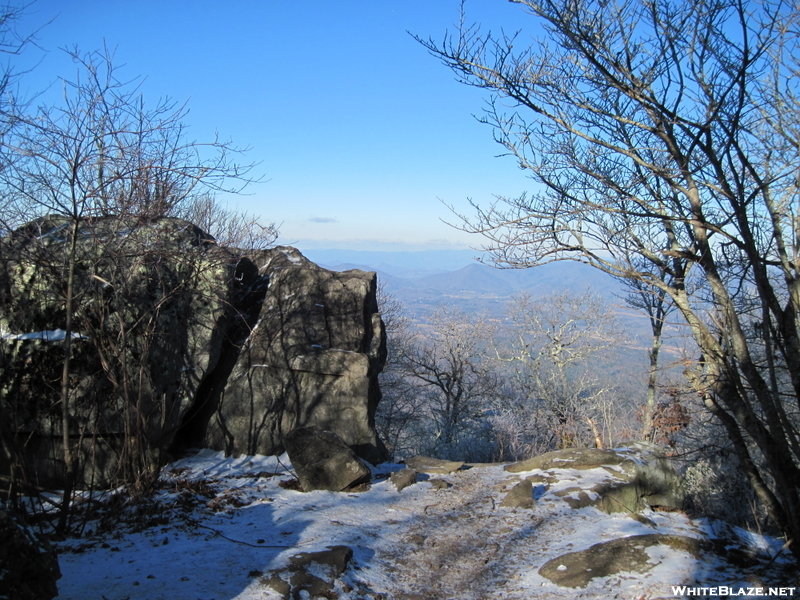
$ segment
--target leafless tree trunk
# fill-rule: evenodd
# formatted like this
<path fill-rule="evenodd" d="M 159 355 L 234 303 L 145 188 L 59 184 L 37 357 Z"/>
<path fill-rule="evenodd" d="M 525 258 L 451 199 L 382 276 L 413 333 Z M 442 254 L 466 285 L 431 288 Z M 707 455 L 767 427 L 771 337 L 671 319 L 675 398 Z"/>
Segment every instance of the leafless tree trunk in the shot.
<path fill-rule="evenodd" d="M 206 145 L 185 139 L 184 108 L 166 100 L 151 108 L 146 107 L 135 86 L 125 84 L 117 76 L 112 57 L 107 51 L 82 55 L 76 50 L 70 53 L 80 67 L 75 80 L 65 80 L 62 104 L 55 106 L 41 106 L 31 114 L 20 112 L 11 116 L 17 126 L 4 137 L 3 151 L 13 159 L 0 173 L 4 203 L 1 222 L 10 230 L 37 217 L 52 215 L 66 223 L 67 238 L 60 244 L 52 230 L 43 237 L 31 236 L 37 260 L 49 261 L 63 279 L 64 357 L 61 381 L 61 423 L 66 480 L 59 530 L 67 528 L 70 500 L 78 466 L 71 436 L 71 358 L 78 294 L 77 270 L 81 270 L 83 286 L 86 273 L 97 272 L 97 264 L 110 258 L 101 254 L 104 246 L 109 249 L 115 237 L 126 235 L 124 231 L 106 232 L 108 238 L 98 237 L 98 252 L 76 251 L 80 238 L 94 235 L 93 228 L 103 218 L 117 219 L 123 230 L 174 212 L 200 194 L 218 191 L 236 192 L 247 183 L 250 167 L 231 160 L 237 149 L 216 139 Z M 135 402 L 134 387 L 127 378 L 119 384 L 126 389 L 125 400 Z M 103 340 L 96 340 L 98 350 L 103 348 Z M 135 410 L 137 420 L 143 416 Z M 141 426 L 133 423 L 132 431 Z M 132 433 L 129 440 L 139 439 Z"/>
<path fill-rule="evenodd" d="M 463 26 L 442 42 L 419 40 L 467 83 L 492 94 L 484 120 L 494 126 L 497 139 L 537 183 L 530 194 L 498 201 L 465 218 L 464 228 L 487 236 L 488 248 L 500 265 L 524 268 L 556 260 L 576 259 L 615 275 L 662 290 L 684 319 L 702 355 L 688 376 L 707 407 L 725 428 L 754 489 L 800 559 L 800 331 L 800 221 L 798 217 L 800 146 L 799 9 L 790 2 L 761 3 L 742 0 L 661 1 L 627 0 L 613 5 L 595 0 L 515 0 L 544 30 L 548 39 L 524 48 L 514 36 L 482 34 L 477 26 Z M 760 360 L 767 341 L 773 367 Z M 669 280 L 652 276 L 660 271 L 669 274 Z"/>
<path fill-rule="evenodd" d="M 653 421 L 657 406 L 658 390 L 659 359 L 663 340 L 664 327 L 668 316 L 674 311 L 675 307 L 664 288 L 659 288 L 648 285 L 644 280 L 637 278 L 622 278 L 622 283 L 631 291 L 625 299 L 626 304 L 645 313 L 648 318 L 652 335 L 650 347 L 647 352 L 648 356 L 648 368 L 647 391 L 643 418 L 642 439 L 649 442 L 654 442 L 655 431 L 653 425 Z M 660 280 L 668 280 L 670 275 L 662 268 L 658 273 L 653 275 Z M 648 264 L 643 264 L 641 268 L 646 269 Z"/>
<path fill-rule="evenodd" d="M 62 498 L 62 504 L 56 531 L 60 534 L 64 532 L 67 526 L 77 469 L 76 458 L 72 448 L 71 431 L 70 423 L 71 419 L 70 400 L 70 371 L 74 306 L 76 255 L 76 249 L 79 232 L 79 222 L 75 220 L 71 224 L 66 258 L 67 268 L 67 278 L 65 294 L 65 322 L 64 353 L 60 390 L 62 441 L 62 451 L 64 455 L 65 471 L 65 483 Z"/>

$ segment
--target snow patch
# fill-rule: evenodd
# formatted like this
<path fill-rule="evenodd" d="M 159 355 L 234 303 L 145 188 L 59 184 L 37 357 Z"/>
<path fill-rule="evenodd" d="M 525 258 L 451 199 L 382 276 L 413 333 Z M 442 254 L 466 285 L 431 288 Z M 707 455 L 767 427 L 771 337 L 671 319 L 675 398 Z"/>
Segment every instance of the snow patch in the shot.
<path fill-rule="evenodd" d="M 48 342 L 58 341 L 62 341 L 66 339 L 66 331 L 61 329 L 57 329 L 55 330 L 49 330 L 19 334 L 13 334 L 5 332 L 0 332 L 0 339 L 15 340 L 40 340 Z M 71 339 L 88 339 L 88 336 L 75 332 L 71 332 Z"/>
<path fill-rule="evenodd" d="M 287 567 L 291 556 L 342 544 L 354 549 L 353 563 L 337 584 L 337 596 L 342 600 L 436 596 L 464 600 L 494 599 L 653 598 L 672 597 L 671 585 L 733 585 L 746 575 L 711 555 L 698 558 L 663 544 L 646 548 L 651 569 L 645 573 L 627 572 L 592 579 L 585 589 L 562 588 L 539 574 L 539 568 L 548 561 L 616 538 L 655 533 L 707 539 L 727 533 L 731 528 L 678 513 L 643 511 L 641 521 L 619 512 L 610 515 L 591 507 L 574 510 L 553 493 L 577 485 L 587 490 L 610 475 L 606 470 L 551 469 L 563 480 L 541 488 L 534 509 L 499 510 L 501 496 L 527 474 L 511 476 L 500 465 L 476 466 L 442 477 L 453 487 L 439 490 L 422 481 L 399 492 L 387 477 L 404 466 L 390 463 L 374 468 L 371 489 L 362 493 L 302 492 L 280 485 L 295 477 L 287 456 L 227 456 L 222 452 L 201 450 L 164 468 L 155 500 L 165 507 L 176 506 L 166 521 L 143 529 L 117 522 L 111 531 L 98 533 L 90 521 L 86 526 L 93 534 L 59 543 L 62 578 L 58 583 L 61 600 L 82 600 L 101 597 L 140 600 L 208 599 L 269 600 L 280 598 L 254 574 Z M 782 542 L 739 530 L 739 543 L 775 555 Z M 198 495 L 194 508 L 180 508 L 190 489 L 212 489 L 216 497 Z"/>

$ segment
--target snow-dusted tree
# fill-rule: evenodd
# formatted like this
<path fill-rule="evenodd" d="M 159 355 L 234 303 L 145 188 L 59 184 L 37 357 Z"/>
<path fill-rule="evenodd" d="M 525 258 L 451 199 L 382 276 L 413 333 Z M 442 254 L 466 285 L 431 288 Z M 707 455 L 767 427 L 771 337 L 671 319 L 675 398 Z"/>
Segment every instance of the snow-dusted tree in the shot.
<path fill-rule="evenodd" d="M 608 412 L 601 409 L 613 387 L 613 382 L 603 375 L 603 365 L 608 363 L 608 354 L 619 351 L 624 344 L 622 329 L 611 306 L 600 297 L 588 291 L 577 293 L 562 290 L 537 299 L 525 294 L 518 295 L 510 305 L 506 330 L 494 350 L 496 358 L 507 363 L 515 384 L 515 394 L 519 401 L 524 401 L 530 414 L 543 412 L 548 415 L 549 431 L 556 436 L 556 445 L 561 448 L 593 443 L 602 446 L 603 442 L 597 440 L 597 422 Z"/>

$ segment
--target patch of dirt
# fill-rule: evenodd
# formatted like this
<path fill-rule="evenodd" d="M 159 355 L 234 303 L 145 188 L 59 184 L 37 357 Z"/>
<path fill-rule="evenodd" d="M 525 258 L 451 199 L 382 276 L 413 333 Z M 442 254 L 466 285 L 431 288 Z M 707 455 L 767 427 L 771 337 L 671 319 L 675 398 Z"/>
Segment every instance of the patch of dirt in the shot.
<path fill-rule="evenodd" d="M 530 510 L 499 509 L 496 486 L 487 484 L 486 474 L 480 467 L 452 474 L 447 480 L 453 487 L 430 492 L 430 503 L 424 507 L 423 515 L 411 524 L 404 537 L 393 551 L 375 556 L 392 575 L 398 586 L 397 600 L 423 598 L 427 600 L 503 598 L 511 598 L 504 590 L 511 592 L 513 576 L 508 559 L 509 553 L 514 553 L 517 546 L 535 543 L 537 522 Z"/>

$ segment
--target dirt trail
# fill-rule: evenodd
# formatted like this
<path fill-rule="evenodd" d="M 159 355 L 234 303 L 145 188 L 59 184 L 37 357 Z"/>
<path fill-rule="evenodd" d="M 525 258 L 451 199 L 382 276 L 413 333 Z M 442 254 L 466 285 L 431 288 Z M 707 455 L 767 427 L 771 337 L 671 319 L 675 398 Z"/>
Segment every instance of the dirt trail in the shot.
<path fill-rule="evenodd" d="M 513 480 L 505 473 L 488 480 L 485 469 L 475 468 L 456 473 L 446 478 L 454 487 L 432 493 L 421 515 L 409 528 L 396 548 L 375 557 L 394 577 L 398 587 L 396 598 L 400 600 L 444 600 L 454 598 L 465 600 L 496 598 L 515 598 L 513 569 L 509 568 L 509 557 L 517 557 L 536 544 L 536 528 L 540 521 L 531 510 L 514 510 L 499 507 L 500 501 Z"/>

